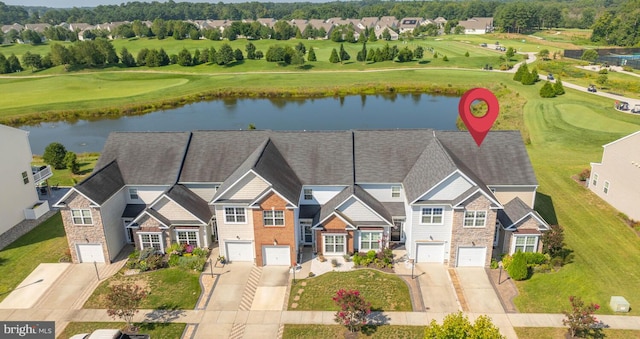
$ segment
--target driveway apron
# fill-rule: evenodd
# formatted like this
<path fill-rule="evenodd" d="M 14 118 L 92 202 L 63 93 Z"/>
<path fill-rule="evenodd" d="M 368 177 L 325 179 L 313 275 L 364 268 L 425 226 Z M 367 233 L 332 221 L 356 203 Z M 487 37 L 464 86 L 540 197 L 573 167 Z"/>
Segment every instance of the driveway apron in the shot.
<path fill-rule="evenodd" d="M 465 297 L 470 312 L 487 314 L 494 313 L 504 313 L 504 310 L 501 305 L 500 301 L 495 292 L 491 284 L 484 268 L 468 268 L 456 268 L 457 275 Z"/>
<path fill-rule="evenodd" d="M 459 311 L 456 295 L 448 274 L 447 269 L 444 265 L 440 264 L 417 263 L 416 266 L 418 278 L 425 308 L 427 312 L 446 313 L 451 313 Z"/>
<path fill-rule="evenodd" d="M 250 263 L 237 262 L 232 264 L 226 265 L 218 271 L 219 277 L 214 289 L 209 303 L 205 309 L 215 311 L 237 311 L 243 295 L 244 290 L 254 264 Z"/>
<path fill-rule="evenodd" d="M 67 263 L 45 263 L 37 266 L 35 270 L 20 283 L 0 304 L 0 309 L 28 309 L 34 306 L 43 296 L 50 289 L 56 285 L 55 282 L 69 270 L 73 269 L 72 265 Z M 71 293 L 78 293 L 76 290 Z M 55 304 L 52 306 L 60 306 Z"/>
<path fill-rule="evenodd" d="M 283 308 L 286 291 L 289 280 L 289 267 L 283 266 L 265 266 L 262 270 L 262 275 L 255 293 L 251 308 L 252 311 L 262 310 L 263 311 L 281 311 Z"/>

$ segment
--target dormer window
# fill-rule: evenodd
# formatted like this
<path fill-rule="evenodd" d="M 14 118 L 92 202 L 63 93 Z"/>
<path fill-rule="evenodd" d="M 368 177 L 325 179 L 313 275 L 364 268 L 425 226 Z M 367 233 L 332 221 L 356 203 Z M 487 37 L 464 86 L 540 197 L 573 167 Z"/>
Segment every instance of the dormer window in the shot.
<path fill-rule="evenodd" d="M 131 200 L 138 200 L 139 198 L 138 192 L 137 188 L 129 188 L 129 195 Z"/>
<path fill-rule="evenodd" d="M 303 191 L 303 196 L 304 200 L 313 200 L 313 190 L 310 188 L 305 188 Z"/>

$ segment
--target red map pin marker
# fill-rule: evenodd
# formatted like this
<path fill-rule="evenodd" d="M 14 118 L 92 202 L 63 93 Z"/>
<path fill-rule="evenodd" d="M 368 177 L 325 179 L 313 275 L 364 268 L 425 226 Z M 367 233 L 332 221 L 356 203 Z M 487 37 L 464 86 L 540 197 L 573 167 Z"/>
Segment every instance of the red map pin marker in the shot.
<path fill-rule="evenodd" d="M 473 88 L 465 93 L 461 98 L 459 104 L 459 115 L 478 146 L 480 147 L 486 135 L 493 125 L 497 118 L 499 113 L 499 105 L 496 97 L 490 90 L 483 88 Z M 481 117 L 474 116 L 471 111 L 471 104 L 477 100 L 484 101 L 488 107 L 486 114 Z"/>

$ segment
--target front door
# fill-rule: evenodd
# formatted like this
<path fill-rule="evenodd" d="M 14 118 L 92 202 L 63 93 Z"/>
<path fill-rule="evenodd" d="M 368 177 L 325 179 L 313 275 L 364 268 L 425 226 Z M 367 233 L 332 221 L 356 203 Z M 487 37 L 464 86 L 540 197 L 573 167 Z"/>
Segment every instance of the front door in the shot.
<path fill-rule="evenodd" d="M 312 226 L 312 220 L 310 219 L 300 219 L 300 243 L 307 244 L 313 244 L 313 232 L 311 228 Z"/>
<path fill-rule="evenodd" d="M 126 239 L 127 243 L 134 243 L 134 230 L 131 226 L 130 228 L 130 223 L 134 220 L 131 218 L 123 218 L 123 223 L 125 231 Z"/>
<path fill-rule="evenodd" d="M 405 221 L 405 218 L 393 218 L 393 226 L 390 233 L 391 233 L 391 237 L 390 241 L 395 242 L 404 242 L 403 229 L 403 225 Z"/>

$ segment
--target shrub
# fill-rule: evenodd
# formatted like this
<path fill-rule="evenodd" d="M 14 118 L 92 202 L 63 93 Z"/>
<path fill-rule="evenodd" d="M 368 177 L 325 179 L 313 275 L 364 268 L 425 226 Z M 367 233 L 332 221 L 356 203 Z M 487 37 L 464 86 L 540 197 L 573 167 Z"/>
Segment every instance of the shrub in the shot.
<path fill-rule="evenodd" d="M 589 178 L 590 178 L 591 173 L 589 168 L 585 169 L 580 173 L 578 177 L 580 181 L 585 181 Z"/>
<path fill-rule="evenodd" d="M 184 257 L 179 257 L 178 264 L 179 268 L 197 271 L 202 271 L 206 262 L 207 261 L 203 258 L 198 257 L 196 256 L 192 256 L 188 257 L 182 256 Z"/>
<path fill-rule="evenodd" d="M 549 230 L 542 234 L 542 249 L 543 253 L 548 254 L 552 257 L 557 257 L 562 253 L 564 245 L 564 239 L 563 228 L 559 225 L 551 225 Z"/>
<path fill-rule="evenodd" d="M 504 269 L 507 270 L 508 270 L 508 268 L 511 264 L 513 260 L 513 257 L 510 255 L 507 254 L 503 256 L 502 260 Z"/>
<path fill-rule="evenodd" d="M 473 325 L 462 312 L 455 313 L 449 314 L 444 318 L 442 325 L 438 324 L 434 319 L 425 329 L 424 339 L 457 338 L 484 338 L 499 339 L 504 338 L 500 333 L 498 328 L 494 325 L 489 317 L 484 315 L 481 315 L 476 319 Z"/>
<path fill-rule="evenodd" d="M 543 98 L 552 98 L 556 96 L 555 90 L 549 81 L 547 81 L 542 87 L 539 92 L 540 96 Z"/>
<path fill-rule="evenodd" d="M 204 248 L 194 248 L 192 254 L 199 257 L 205 258 L 207 257 L 209 253 L 208 249 Z"/>
<path fill-rule="evenodd" d="M 519 281 L 520 280 L 525 280 L 528 276 L 528 269 L 525 255 L 519 251 L 513 256 L 513 260 L 507 269 L 507 271 L 512 279 Z"/>
<path fill-rule="evenodd" d="M 76 153 L 72 152 L 66 152 L 65 156 L 64 157 L 64 163 L 66 167 L 67 168 L 74 174 L 78 174 L 79 172 L 79 165 L 77 161 L 77 157 Z"/>
<path fill-rule="evenodd" d="M 140 255 L 140 253 L 137 249 L 135 250 L 131 253 L 129 254 L 128 258 L 131 259 L 138 259 Z"/>
<path fill-rule="evenodd" d="M 169 267 L 175 267 L 179 265 L 179 262 L 180 256 L 175 254 L 171 254 L 169 257 L 168 263 Z"/>
<path fill-rule="evenodd" d="M 525 252 L 521 254 L 523 254 L 525 258 L 526 263 L 528 267 L 531 267 L 543 264 L 549 261 L 549 257 L 548 257 L 544 254 L 536 252 Z"/>
<path fill-rule="evenodd" d="M 468 51 L 465 52 L 465 57 L 469 57 L 470 55 Z"/>
<path fill-rule="evenodd" d="M 490 264 L 490 268 L 492 269 L 496 269 L 500 266 L 499 265 L 496 259 L 492 259 Z"/>
<path fill-rule="evenodd" d="M 65 147 L 61 144 L 57 142 L 53 142 L 46 147 L 42 158 L 44 162 L 50 165 L 55 169 L 65 169 L 65 156 L 67 152 Z"/>
<path fill-rule="evenodd" d="M 598 73 L 601 74 L 606 74 L 610 73 L 607 71 L 609 70 L 605 68 L 601 68 Z"/>
<path fill-rule="evenodd" d="M 155 254 L 150 256 L 146 259 L 147 267 L 148 270 L 155 270 L 164 267 L 163 256 L 158 254 Z"/>
<path fill-rule="evenodd" d="M 448 57 L 445 55 L 444 55 L 442 59 L 444 61 L 449 61 Z"/>
<path fill-rule="evenodd" d="M 633 67 L 626 65 L 624 66 L 622 66 L 623 71 L 629 72 L 633 72 L 634 71 Z"/>
<path fill-rule="evenodd" d="M 156 253 L 156 249 L 152 247 L 148 247 L 150 248 L 146 248 L 141 251 L 138 259 L 140 260 L 144 260 L 153 255 Z"/>

